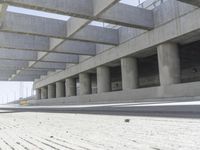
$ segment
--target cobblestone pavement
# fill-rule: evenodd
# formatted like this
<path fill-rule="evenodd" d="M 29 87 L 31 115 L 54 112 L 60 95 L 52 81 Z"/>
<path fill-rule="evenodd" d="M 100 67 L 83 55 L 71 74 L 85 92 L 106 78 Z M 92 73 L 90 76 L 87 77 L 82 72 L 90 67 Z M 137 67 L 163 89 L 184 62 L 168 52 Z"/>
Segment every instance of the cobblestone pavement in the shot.
<path fill-rule="evenodd" d="M 0 149 L 3 150 L 56 150 L 109 150 L 200 150 L 200 119 L 189 119 L 149 117 L 118 116 L 100 115 L 75 114 L 59 113 L 36 113 L 32 112 L 16 113 L 3 113 L 1 110 L 0 117 Z"/>

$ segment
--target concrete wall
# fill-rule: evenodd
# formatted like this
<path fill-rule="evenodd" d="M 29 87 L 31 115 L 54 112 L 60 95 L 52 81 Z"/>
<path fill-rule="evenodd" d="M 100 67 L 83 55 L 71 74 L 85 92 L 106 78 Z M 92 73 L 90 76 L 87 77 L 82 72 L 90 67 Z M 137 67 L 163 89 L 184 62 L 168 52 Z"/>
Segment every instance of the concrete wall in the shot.
<path fill-rule="evenodd" d="M 91 57 L 79 56 L 80 63 L 56 74 L 48 76 L 42 80 L 35 82 L 35 88 L 40 88 L 57 81 L 77 76 L 84 73 L 97 72 L 87 78 L 91 81 L 91 85 L 92 92 L 85 95 L 80 96 L 80 85 L 77 78 L 76 90 L 78 96 L 63 98 L 46 100 L 46 102 L 50 104 L 62 103 L 67 104 L 73 104 L 98 103 L 120 101 L 135 101 L 144 99 L 170 97 L 193 96 L 199 96 L 200 82 L 183 84 L 178 84 L 179 82 L 175 82 L 173 77 L 181 74 L 181 78 L 183 82 L 196 81 L 200 79 L 195 70 L 199 68 L 191 68 L 195 65 L 200 66 L 199 57 L 188 66 L 187 67 L 188 62 L 183 59 L 189 54 L 187 50 L 193 48 L 190 46 L 182 46 L 186 44 L 186 39 L 192 39 L 194 35 L 199 36 L 198 32 L 200 28 L 199 20 L 200 12 L 200 8 L 181 3 L 174 0 L 169 0 L 164 3 L 153 10 L 155 26 L 155 28 L 149 31 L 145 30 L 122 27 L 119 30 L 119 41 L 121 44 L 117 46 L 110 46 L 99 44 L 96 45 L 96 50 L 97 56 Z M 121 58 L 130 57 L 130 56 L 136 58 L 138 71 L 138 79 L 139 85 L 138 89 L 122 91 L 122 75 L 120 65 L 116 65 L 116 62 L 120 62 Z M 45 100 L 41 100 L 37 102 L 45 105 Z M 181 60 L 183 60 L 179 65 L 179 50 Z M 190 68 L 194 70 L 195 74 L 190 72 Z M 97 90 L 99 94 L 94 94 Z M 33 105 L 36 101 L 31 101 Z M 179 75 L 176 79 L 180 79 Z M 109 92 L 111 91 L 119 91 L 117 92 Z"/>
<path fill-rule="evenodd" d="M 179 99 L 181 102 L 184 98 L 183 97 L 189 97 L 200 96 L 200 82 L 193 82 L 191 83 L 179 84 L 162 87 L 155 87 L 139 89 L 130 90 L 114 92 L 109 92 L 101 94 L 95 94 L 91 95 L 79 96 L 65 98 L 53 99 L 35 100 L 29 101 L 30 106 L 31 105 L 68 105 L 73 104 L 71 105 L 88 104 L 109 103 L 116 102 L 139 102 L 151 100 L 152 101 L 156 101 L 156 99 L 161 98 L 172 98 L 177 97 L 175 98 L 182 97 Z"/>

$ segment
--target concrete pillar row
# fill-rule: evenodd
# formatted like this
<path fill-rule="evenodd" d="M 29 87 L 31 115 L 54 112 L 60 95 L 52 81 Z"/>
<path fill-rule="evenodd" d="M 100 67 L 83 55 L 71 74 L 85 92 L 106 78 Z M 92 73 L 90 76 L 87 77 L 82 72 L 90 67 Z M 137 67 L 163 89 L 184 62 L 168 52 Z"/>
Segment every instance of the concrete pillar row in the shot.
<path fill-rule="evenodd" d="M 49 86 L 48 84 L 48 99 L 55 98 L 56 96 L 56 89 L 54 84 L 50 84 Z"/>
<path fill-rule="evenodd" d="M 99 66 L 101 67 L 97 67 L 97 89 L 98 93 L 108 92 L 111 91 L 111 87 L 110 74 L 110 68 L 106 66 Z"/>
<path fill-rule="evenodd" d="M 180 59 L 178 45 L 175 43 L 165 43 L 160 45 L 159 45 L 157 49 L 158 53 L 159 70 L 160 82 L 161 86 L 169 85 L 174 84 L 180 83 Z"/>
<path fill-rule="evenodd" d="M 48 98 L 48 94 L 47 87 L 42 87 L 41 90 L 41 99 L 47 99 Z"/>
<path fill-rule="evenodd" d="M 66 97 L 76 96 L 76 79 L 74 78 L 70 78 L 66 79 L 65 85 L 66 84 L 65 86 L 66 88 Z"/>
<path fill-rule="evenodd" d="M 57 82 L 56 83 L 56 98 L 66 97 L 65 96 L 65 83 L 61 81 Z"/>
<path fill-rule="evenodd" d="M 135 89 L 138 88 L 138 72 L 137 59 L 132 57 L 125 57 L 127 58 L 122 58 L 121 61 L 122 78 L 122 84 L 123 90 L 131 89 Z"/>
<path fill-rule="evenodd" d="M 36 100 L 40 100 L 41 98 L 41 89 L 37 88 L 39 89 L 36 89 Z"/>
<path fill-rule="evenodd" d="M 80 95 L 84 95 L 91 94 L 91 81 L 90 74 L 88 73 L 80 73 L 79 75 L 80 89 Z"/>

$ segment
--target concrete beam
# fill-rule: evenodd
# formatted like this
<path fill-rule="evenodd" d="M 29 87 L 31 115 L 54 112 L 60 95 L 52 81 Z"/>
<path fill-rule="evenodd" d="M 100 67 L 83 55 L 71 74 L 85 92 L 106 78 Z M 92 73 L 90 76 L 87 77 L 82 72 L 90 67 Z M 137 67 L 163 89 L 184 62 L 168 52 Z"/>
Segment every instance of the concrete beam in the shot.
<path fill-rule="evenodd" d="M 1 31 L 8 32 L 20 33 L 27 34 L 45 36 L 56 38 L 70 39 L 70 37 L 67 37 L 68 33 L 68 32 L 72 32 L 66 27 L 67 23 L 68 22 L 47 18 L 39 17 L 13 13 L 8 12 L 5 16 L 3 23 L 3 25 L 0 29 Z M 102 43 L 106 42 L 106 40 L 103 40 L 104 38 L 106 39 L 107 35 L 112 37 L 117 35 L 113 33 L 113 29 L 106 29 L 98 27 L 94 28 L 93 26 L 92 31 L 88 32 L 88 30 L 84 30 L 80 33 L 72 38 L 79 41 L 89 41 L 97 43 Z M 119 44 L 115 42 L 117 41 L 107 41 L 108 42 L 105 44 Z M 82 38 L 81 35 L 85 35 L 85 39 Z M 97 34 L 91 34 L 91 32 L 95 32 Z M 87 29 L 90 27 L 86 28 Z"/>
<path fill-rule="evenodd" d="M 32 69 L 28 69 L 26 70 L 20 70 L 19 75 L 29 76 L 34 75 L 40 76 L 41 75 L 46 75 L 48 71 L 49 70 Z"/>
<path fill-rule="evenodd" d="M 67 40 L 60 45 L 54 49 L 54 52 L 58 52 L 71 54 L 86 55 L 92 56 L 96 55 L 96 44 L 87 42 L 75 41 L 71 40 Z"/>
<path fill-rule="evenodd" d="M 22 50 L 39 50 L 37 51 L 44 50 L 48 50 L 49 48 L 49 38 L 45 37 L 31 35 L 23 34 L 12 33 L 4 32 L 0 32 L 0 47 L 3 48 L 19 49 Z"/>
<path fill-rule="evenodd" d="M 91 16 L 93 13 L 93 1 L 91 0 L 61 0 L 57 1 L 53 0 L 48 0 L 48 4 L 46 1 L 46 0 L 10 0 L 1 0 L 0 2 L 3 3 L 5 3 L 16 6 L 28 8 L 32 9 L 45 11 L 48 12 L 55 13 L 72 16 L 80 16 L 78 17 L 87 16 Z"/>
<path fill-rule="evenodd" d="M 27 51 L 33 51 L 50 52 L 50 43 L 53 44 L 53 42 L 46 37 L 37 36 L 33 35 L 22 34 L 5 32 L 0 32 L 0 48 L 6 49 L 19 50 L 19 55 L 22 51 L 20 50 Z M 77 41 L 66 40 L 63 44 L 58 47 L 56 47 L 54 51 L 55 53 L 68 54 L 87 55 L 94 56 L 96 53 L 96 45 L 92 43 L 87 42 L 83 42 Z"/>
<path fill-rule="evenodd" d="M 81 18 L 73 17 L 69 19 L 67 23 L 67 30 L 68 32 L 67 37 L 71 37 L 72 36 L 82 29 L 91 22 L 91 18 L 85 17 L 87 18 Z M 93 4 L 92 9 L 93 7 L 93 13 L 92 17 L 96 17 L 100 15 L 101 13 L 109 8 L 118 2 L 120 1 L 118 0 L 100 0 L 102 1 L 97 0 L 93 0 Z"/>
<path fill-rule="evenodd" d="M 81 30 L 72 36 L 70 37 L 75 40 L 78 39 L 84 41 L 92 42 L 97 43 L 98 40 L 98 43 L 112 45 L 118 45 L 119 43 L 119 34 L 118 30 L 114 29 L 105 28 L 99 27 L 89 25 L 85 27 Z"/>
<path fill-rule="evenodd" d="M 47 62 L 51 62 L 66 63 L 70 63 L 74 64 L 72 63 L 77 64 L 79 62 L 79 58 L 78 55 L 63 54 L 51 53 L 49 53 L 49 54 L 45 56 L 45 57 L 40 60 L 41 61 Z"/>
<path fill-rule="evenodd" d="M 9 60 L 0 60 L 0 68 L 6 68 L 17 69 L 26 68 L 28 66 L 28 62 L 27 61 L 23 61 Z"/>
<path fill-rule="evenodd" d="M 44 11 L 54 13 L 62 14 L 80 18 L 83 18 L 81 19 L 72 19 L 74 23 L 72 24 L 77 24 L 77 22 L 84 22 L 82 25 L 89 20 L 94 20 L 103 21 L 109 23 L 114 23 L 122 26 L 135 27 L 145 29 L 149 29 L 153 28 L 153 24 L 152 11 L 141 8 L 139 8 L 132 6 L 124 5 L 126 4 L 116 3 L 120 0 L 100 0 L 102 1 L 96 0 L 87 0 L 77 1 L 79 0 L 72 1 L 68 0 L 66 1 L 62 0 L 61 3 L 59 0 L 59 2 L 51 0 L 50 0 L 47 5 L 45 2 L 37 0 L 36 1 L 30 0 L 26 1 L 20 0 L 4 0 L 4 3 L 10 4 L 12 5 Z M 73 34 L 73 31 L 75 31 L 81 27 L 79 26 L 72 26 L 74 30 L 68 34 L 69 35 Z M 184 1 L 188 1 L 186 0 L 181 0 Z M 131 17 L 129 17 L 130 15 L 131 13 Z"/>
<path fill-rule="evenodd" d="M 154 20 L 153 11 L 128 5 L 120 3 L 118 3 L 106 11 L 106 12 L 99 16 L 98 20 L 104 22 L 115 24 L 122 26 L 132 27 L 136 28 L 149 30 L 154 28 Z"/>
<path fill-rule="evenodd" d="M 124 43 L 116 47 L 114 47 L 98 55 L 79 64 L 57 74 L 56 79 L 55 76 L 50 76 L 45 79 L 35 82 L 34 87 L 36 88 L 41 87 L 50 83 L 57 82 L 55 81 L 66 79 L 78 74 L 78 73 L 87 71 L 88 70 L 93 69 L 99 66 L 104 65 L 113 61 L 119 60 L 119 58 L 126 57 L 131 55 L 135 55 L 142 51 L 147 50 L 147 51 L 153 47 L 154 47 L 167 41 L 174 41 L 174 40 L 178 41 L 183 37 L 188 35 L 192 35 L 199 34 L 198 31 L 200 31 L 200 9 L 196 9 L 192 11 L 191 11 L 186 14 L 181 15 L 170 21 L 150 31 L 144 33 L 139 36 Z M 168 34 L 163 34 L 166 33 Z"/>
<path fill-rule="evenodd" d="M 64 21 L 46 18 L 33 16 L 29 15 L 13 13 L 11 12 L 7 12 L 5 15 L 3 22 L 3 26 L 1 28 L 0 27 L 1 31 L 5 31 L 21 33 L 27 33 L 35 35 L 50 36 L 54 37 L 58 37 L 62 38 L 66 36 L 67 35 L 66 22 Z"/>
<path fill-rule="evenodd" d="M 40 69 L 38 68 L 43 69 L 56 69 L 54 70 L 59 69 L 64 70 L 66 66 L 66 64 L 64 63 L 57 63 L 43 62 L 38 62 L 34 63 L 34 64 L 31 68 L 37 69 L 35 68 Z M 34 62 L 29 62 L 29 67 L 31 63 L 32 63 Z"/>
<path fill-rule="evenodd" d="M 193 5 L 200 7 L 200 0 L 177 0 L 179 1 Z"/>
<path fill-rule="evenodd" d="M 18 50 L 12 49 L 0 48 L 0 59 L 11 60 L 19 60 L 30 61 L 37 60 L 37 52 L 29 51 Z"/>
<path fill-rule="evenodd" d="M 38 55 L 39 53 L 32 51 L 17 50 L 13 49 L 8 49 L 0 48 L 0 59 L 5 60 L 15 60 L 32 61 L 36 61 L 38 60 L 40 62 L 50 62 L 67 63 L 75 63 L 75 64 L 79 62 L 79 56 L 77 55 L 66 54 L 50 53 L 45 56 L 45 57 L 40 60 Z"/>

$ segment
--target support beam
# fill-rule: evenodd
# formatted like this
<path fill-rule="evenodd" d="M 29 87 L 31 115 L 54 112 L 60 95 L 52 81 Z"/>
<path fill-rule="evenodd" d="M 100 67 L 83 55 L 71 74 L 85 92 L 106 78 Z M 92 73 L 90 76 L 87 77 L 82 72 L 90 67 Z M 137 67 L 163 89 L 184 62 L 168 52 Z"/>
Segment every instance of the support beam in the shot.
<path fill-rule="evenodd" d="M 62 54 L 50 53 L 45 56 L 45 57 L 38 61 L 51 62 L 65 63 L 69 63 L 76 64 L 79 62 L 79 57 L 78 55 L 64 54 Z"/>
<path fill-rule="evenodd" d="M 66 90 L 66 97 L 76 96 L 76 82 L 75 78 L 68 78 L 70 79 L 66 79 L 66 86 L 65 84 Z"/>
<path fill-rule="evenodd" d="M 57 1 L 53 0 L 48 0 L 48 4 L 46 1 L 46 0 L 9 0 L 1 0 L 0 2 L 3 3 L 3 2 L 14 6 L 22 7 L 44 11 L 48 12 L 55 13 L 72 16 L 77 16 L 79 13 L 79 17 L 84 16 L 89 16 L 93 14 L 93 0 L 61 0 Z"/>
<path fill-rule="evenodd" d="M 38 69 L 55 69 L 53 70 L 59 69 L 64 70 L 66 66 L 66 64 L 64 63 L 56 63 L 42 62 L 36 62 L 38 63 L 33 62 L 29 62 L 29 66 L 31 66 L 31 68 Z M 31 64 L 34 63 L 34 65 Z"/>
<path fill-rule="evenodd" d="M 98 17 L 99 20 L 103 22 L 111 23 L 112 24 L 116 24 L 122 26 L 130 27 L 142 29 L 149 30 L 154 28 L 154 22 L 153 11 L 128 5 L 120 3 L 118 3 L 109 9 L 104 13 Z"/>
<path fill-rule="evenodd" d="M 61 81 L 57 82 L 56 83 L 56 98 L 66 97 L 65 96 L 65 83 Z"/>
<path fill-rule="evenodd" d="M 56 89 L 54 84 L 50 84 L 49 86 L 48 84 L 48 99 L 55 98 L 56 96 Z"/>
<path fill-rule="evenodd" d="M 114 29 L 100 27 L 88 25 L 88 26 L 85 27 L 81 30 L 72 36 L 71 37 L 72 39 L 77 40 L 77 39 L 79 40 L 91 42 L 104 44 L 113 45 L 118 45 L 119 43 L 119 34 L 118 30 Z"/>
<path fill-rule="evenodd" d="M 36 0 L 4 0 L 4 3 L 11 4 L 11 5 L 40 10 L 48 12 L 62 14 L 80 18 L 83 18 L 82 22 L 87 22 L 88 20 L 87 19 L 92 20 L 103 21 L 109 23 L 113 23 L 117 24 L 121 26 L 136 27 L 144 29 L 151 29 L 153 26 L 153 15 L 152 11 L 127 5 L 120 3 L 115 4 L 120 0 L 84 0 L 80 1 L 76 0 L 73 1 L 69 0 L 60 0 L 59 2 L 51 0 L 49 0 L 48 4 L 42 1 Z M 195 1 L 199 1 L 198 0 L 181 0 L 179 1 L 184 1 L 190 3 L 192 3 L 189 1 L 191 1 L 196 4 Z M 80 23 L 82 21 L 74 19 L 75 21 Z M 80 27 L 76 27 L 73 31 L 77 32 L 75 31 Z M 60 2 L 62 5 L 57 4 Z M 68 35 L 70 35 L 74 32 L 70 32 L 72 33 Z"/>
<path fill-rule="evenodd" d="M 126 58 L 122 58 L 121 61 L 122 78 L 122 84 L 123 90 L 131 89 L 135 89 L 138 88 L 138 72 L 137 59 L 132 57 L 124 57 Z"/>
<path fill-rule="evenodd" d="M 165 43 L 160 45 L 159 45 L 157 49 L 158 49 L 158 55 L 159 67 L 160 83 L 162 86 L 174 84 L 180 83 L 180 61 L 178 45 L 174 43 Z"/>
<path fill-rule="evenodd" d="M 49 38 L 45 37 L 30 35 L 25 34 L 21 34 L 5 32 L 0 32 L 0 47 L 3 48 L 17 49 L 24 50 L 39 50 L 37 51 L 48 50 L 49 48 Z"/>
<path fill-rule="evenodd" d="M 79 75 L 80 89 L 80 95 L 84 95 L 91 94 L 91 83 L 90 74 L 88 73 L 80 73 Z"/>
<path fill-rule="evenodd" d="M 67 33 L 66 25 L 66 21 L 57 20 L 48 18 L 34 16 L 22 14 L 7 12 L 5 15 L 3 23 L 3 25 L 0 29 L 2 31 L 6 31 L 20 33 L 28 33 L 33 35 L 37 35 L 54 37 L 61 38 L 66 37 Z"/>
<path fill-rule="evenodd" d="M 98 93 L 110 92 L 111 90 L 111 86 L 110 75 L 110 71 L 109 67 L 105 66 L 99 66 L 101 67 L 97 67 L 97 89 Z"/>
<path fill-rule="evenodd" d="M 40 100 L 41 98 L 41 89 L 36 89 L 36 100 Z"/>
<path fill-rule="evenodd" d="M 66 26 L 67 26 L 67 22 L 48 18 L 39 17 L 13 13 L 7 12 L 5 18 L 3 22 L 3 26 L 0 29 L 0 31 L 27 34 L 35 35 L 44 36 L 55 38 L 70 39 L 72 37 L 67 36 L 70 31 Z M 73 35 L 72 39 L 79 41 L 87 41 L 97 43 L 103 43 L 111 45 L 117 45 L 119 42 L 113 39 L 114 36 L 116 39 L 120 38 L 116 35 L 119 31 L 112 29 L 106 29 L 102 27 L 96 27 L 88 25 L 87 25 L 85 29 L 86 30 L 81 30 L 79 34 L 79 31 L 74 37 Z M 89 28 L 92 31 L 88 31 Z M 84 35 L 84 38 L 82 38 L 82 35 Z M 14 24 L 12 23 L 15 22 Z"/>
<path fill-rule="evenodd" d="M 96 44 L 88 42 L 75 41 L 71 40 L 67 40 L 64 42 L 59 46 L 54 49 L 54 52 L 58 52 L 71 54 L 86 55 L 92 56 L 96 55 Z M 55 42 L 51 41 L 51 45 L 52 44 Z"/>
<path fill-rule="evenodd" d="M 18 50 L 12 49 L 0 48 L 0 59 L 9 60 L 17 60 L 32 61 L 37 60 L 37 52 L 32 51 L 28 51 Z"/>
<path fill-rule="evenodd" d="M 47 99 L 48 98 L 48 94 L 47 87 L 42 87 L 41 90 L 41 99 Z"/>
<path fill-rule="evenodd" d="M 23 61 L 11 60 L 0 60 L 0 68 L 4 68 L 17 69 L 18 70 L 19 69 L 28 67 L 28 62 L 27 61 Z"/>

